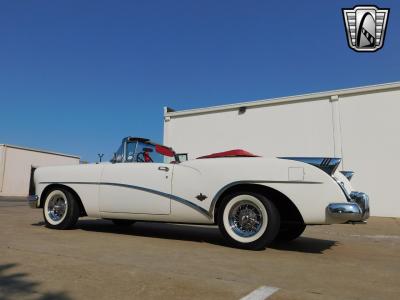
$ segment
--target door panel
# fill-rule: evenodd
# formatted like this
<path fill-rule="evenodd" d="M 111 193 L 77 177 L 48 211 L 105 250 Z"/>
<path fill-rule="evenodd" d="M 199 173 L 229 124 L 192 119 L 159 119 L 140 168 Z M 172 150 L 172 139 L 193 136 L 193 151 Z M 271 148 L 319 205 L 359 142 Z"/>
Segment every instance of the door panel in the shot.
<path fill-rule="evenodd" d="M 101 212 L 108 212 L 140 214 L 170 214 L 171 198 L 170 200 L 171 189 L 172 167 L 170 164 L 156 163 L 119 163 L 115 164 L 109 164 L 105 165 L 102 173 L 99 192 L 99 207 Z"/>

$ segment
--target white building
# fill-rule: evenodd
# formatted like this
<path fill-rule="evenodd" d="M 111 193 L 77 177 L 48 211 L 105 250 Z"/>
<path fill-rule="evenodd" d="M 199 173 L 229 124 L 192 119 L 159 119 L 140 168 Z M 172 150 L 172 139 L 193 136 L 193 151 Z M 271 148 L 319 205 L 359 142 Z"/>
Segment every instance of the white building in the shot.
<path fill-rule="evenodd" d="M 80 158 L 76 156 L 22 147 L 2 144 L 0 144 L 0 196 L 27 196 L 29 193 L 31 181 L 31 175 L 33 170 L 38 167 L 45 166 L 62 165 L 79 164 Z"/>
<path fill-rule="evenodd" d="M 400 82 L 273 99 L 248 102 L 207 108 L 177 111 L 165 108 L 164 117 L 164 144 L 172 147 L 179 153 L 188 153 L 189 159 L 215 152 L 240 148 L 262 156 L 308 156 L 343 157 L 341 170 L 354 170 L 355 174 L 352 181 L 354 187 L 369 194 L 371 198 L 371 214 L 375 216 L 400 217 L 400 202 L 398 192 L 400 161 Z"/>

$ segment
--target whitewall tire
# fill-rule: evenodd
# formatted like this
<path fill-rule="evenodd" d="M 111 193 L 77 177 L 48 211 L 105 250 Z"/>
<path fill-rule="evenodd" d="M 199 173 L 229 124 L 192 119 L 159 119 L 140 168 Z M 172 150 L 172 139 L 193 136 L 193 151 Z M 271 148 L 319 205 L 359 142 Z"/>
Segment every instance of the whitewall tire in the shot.
<path fill-rule="evenodd" d="M 269 245 L 275 238 L 279 232 L 280 220 L 279 213 L 274 204 L 263 195 L 252 192 L 236 192 L 225 197 L 222 201 L 218 215 L 218 224 L 221 232 L 227 241 L 237 247 L 256 250 L 262 249 Z"/>
<path fill-rule="evenodd" d="M 77 202 L 72 193 L 66 189 L 62 188 L 55 188 L 48 192 L 45 198 L 43 209 L 43 214 L 45 222 L 47 227 L 54 229 L 68 229 L 73 227 L 76 223 L 79 217 L 80 213 L 79 206 Z"/>

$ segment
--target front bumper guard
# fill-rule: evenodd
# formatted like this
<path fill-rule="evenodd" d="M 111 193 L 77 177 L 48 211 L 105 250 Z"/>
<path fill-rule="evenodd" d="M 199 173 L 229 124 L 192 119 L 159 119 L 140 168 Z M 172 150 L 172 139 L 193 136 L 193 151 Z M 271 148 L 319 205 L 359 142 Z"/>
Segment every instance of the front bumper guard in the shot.
<path fill-rule="evenodd" d="M 350 202 L 344 203 L 332 203 L 327 206 L 327 214 L 332 218 L 341 220 L 344 222 L 362 222 L 369 218 L 370 213 L 369 210 L 369 198 L 367 194 L 359 192 L 353 192 L 349 195 L 350 197 Z"/>
<path fill-rule="evenodd" d="M 31 195 L 27 197 L 28 202 L 30 207 L 33 208 L 37 208 L 38 201 L 39 197 L 36 195 Z"/>

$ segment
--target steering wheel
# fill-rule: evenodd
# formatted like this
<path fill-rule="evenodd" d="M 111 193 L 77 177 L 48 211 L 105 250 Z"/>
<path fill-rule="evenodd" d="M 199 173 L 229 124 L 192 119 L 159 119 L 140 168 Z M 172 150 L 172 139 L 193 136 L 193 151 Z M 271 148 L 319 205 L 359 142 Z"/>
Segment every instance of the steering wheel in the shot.
<path fill-rule="evenodd" d="M 141 152 L 137 155 L 136 160 L 137 162 L 153 162 L 153 160 L 148 154 L 147 158 L 148 160 L 146 161 L 146 159 L 145 152 Z"/>

